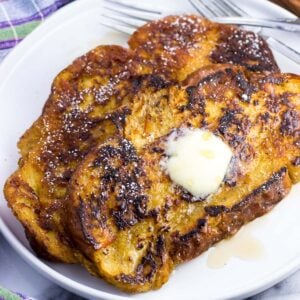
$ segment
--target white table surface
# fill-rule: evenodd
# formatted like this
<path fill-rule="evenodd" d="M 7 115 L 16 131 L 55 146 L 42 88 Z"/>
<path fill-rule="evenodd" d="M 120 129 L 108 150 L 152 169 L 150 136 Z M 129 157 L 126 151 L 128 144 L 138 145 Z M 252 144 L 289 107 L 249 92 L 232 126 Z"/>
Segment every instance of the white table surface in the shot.
<path fill-rule="evenodd" d="M 17 255 L 16 253 L 4 239 L 0 232 L 0 285 L 13 291 L 17 291 L 29 296 L 33 297 L 38 300 L 53 300 L 57 299 L 62 300 L 81 300 L 82 298 L 74 295 L 65 290 L 64 290 L 42 276 L 34 270 Z M 252 300 L 265 300 L 269 299 L 282 300 L 300 300 L 300 271 L 299 271 L 287 279 L 264 292 L 250 298 Z"/>

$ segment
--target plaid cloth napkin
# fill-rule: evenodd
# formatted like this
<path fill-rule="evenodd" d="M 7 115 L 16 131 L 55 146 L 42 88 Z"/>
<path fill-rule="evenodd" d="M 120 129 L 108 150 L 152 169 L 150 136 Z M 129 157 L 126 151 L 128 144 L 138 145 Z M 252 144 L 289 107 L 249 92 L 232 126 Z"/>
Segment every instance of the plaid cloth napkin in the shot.
<path fill-rule="evenodd" d="M 28 34 L 35 28 L 48 16 L 66 4 L 73 0 L 0 0 L 0 63 L 11 49 L 19 43 Z"/>
<path fill-rule="evenodd" d="M 3 288 L 0 288 L 0 300 L 34 300 L 33 298 L 27 297 L 20 294 L 16 294 L 9 291 Z"/>

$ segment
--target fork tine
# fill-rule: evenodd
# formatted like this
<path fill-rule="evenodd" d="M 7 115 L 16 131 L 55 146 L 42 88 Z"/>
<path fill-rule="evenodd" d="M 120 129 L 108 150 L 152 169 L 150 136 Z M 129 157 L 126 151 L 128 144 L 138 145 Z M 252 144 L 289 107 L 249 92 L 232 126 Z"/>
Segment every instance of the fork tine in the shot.
<path fill-rule="evenodd" d="M 220 0 L 217 2 L 219 6 L 223 8 L 226 13 L 229 17 L 233 15 L 238 16 L 247 16 L 249 15 L 230 0 Z M 259 33 L 261 32 L 261 28 L 252 27 L 246 26 L 241 26 L 246 30 L 250 30 L 258 34 Z"/>
<path fill-rule="evenodd" d="M 224 11 L 221 9 L 219 7 L 217 2 L 213 0 L 198 0 L 200 1 L 206 5 L 210 10 L 213 14 L 215 17 L 220 16 L 224 16 Z"/>
<path fill-rule="evenodd" d="M 202 12 L 198 7 L 197 4 L 196 6 L 192 0 L 188 0 L 188 1 L 194 9 L 198 12 L 200 16 L 205 17 L 205 16 Z"/>
<path fill-rule="evenodd" d="M 240 16 L 250 16 L 249 13 L 248 13 L 243 9 L 235 4 L 232 0 L 225 0 L 226 3 L 233 9 L 238 12 Z"/>
<path fill-rule="evenodd" d="M 135 19 L 123 16 L 117 15 L 107 14 L 103 13 L 102 16 L 108 19 L 116 20 L 117 21 L 125 24 L 126 25 L 133 26 L 131 27 L 135 28 L 139 27 L 145 24 L 147 22 L 137 19 Z"/>
<path fill-rule="evenodd" d="M 119 14 L 128 16 L 134 18 L 146 21 L 151 21 L 154 19 L 159 17 L 161 15 L 157 14 L 153 14 L 153 13 L 137 11 L 133 9 L 129 9 L 118 7 L 118 8 L 107 6 L 102 7 L 108 10 L 115 12 Z"/>
<path fill-rule="evenodd" d="M 225 13 L 229 16 L 235 15 L 233 16 L 239 16 L 241 15 L 237 10 L 232 7 L 232 4 L 229 4 L 229 2 L 225 0 L 220 0 L 222 1 L 218 1 L 218 4 L 223 7 L 223 9 L 227 12 Z"/>
<path fill-rule="evenodd" d="M 146 12 L 148 12 L 156 14 L 161 14 L 162 12 L 162 10 L 157 9 L 153 9 L 152 6 L 148 5 L 145 3 L 138 3 L 126 0 L 104 0 L 109 3 L 113 3 L 119 5 L 129 8 L 134 8 L 134 9 Z"/>
<path fill-rule="evenodd" d="M 119 32 L 124 33 L 129 35 L 134 34 L 132 33 L 136 30 L 133 28 L 131 28 L 127 26 L 115 24 L 110 23 L 112 22 L 103 21 L 105 20 L 100 20 L 99 23 L 104 26 Z"/>
<path fill-rule="evenodd" d="M 224 8 L 219 2 L 214 0 L 213 3 L 218 9 L 221 14 L 219 15 L 224 16 L 230 16 L 230 15 L 226 9 L 224 9 Z"/>
<path fill-rule="evenodd" d="M 188 0 L 190 4 L 194 7 L 199 14 L 203 17 L 209 18 L 213 16 L 212 15 L 210 11 L 207 11 L 207 10 L 202 4 L 195 0 Z"/>
<path fill-rule="evenodd" d="M 264 36 L 262 28 L 258 28 L 258 30 L 251 28 L 252 31 L 256 32 L 256 34 L 261 34 L 262 37 L 265 38 L 269 45 L 273 49 L 277 51 L 286 57 L 295 62 L 300 65 L 300 53 L 294 49 L 285 44 L 278 40 L 272 37 Z M 249 14 L 244 10 L 238 6 L 231 0 L 224 0 L 224 4 L 227 4 L 231 9 L 235 11 L 235 13 L 241 16 L 249 16 Z"/>
<path fill-rule="evenodd" d="M 199 4 L 200 2 L 202 6 L 205 7 L 206 10 L 209 11 L 209 12 L 212 17 L 216 17 L 217 15 L 211 7 L 211 5 L 202 0 L 198 0 Z"/>
<path fill-rule="evenodd" d="M 228 12 L 230 9 L 231 13 L 230 15 L 230 13 L 228 14 L 229 16 L 233 14 L 239 16 L 249 16 L 249 14 L 243 10 L 238 6 L 235 4 L 230 0 L 222 0 L 224 1 L 220 1 L 220 5 L 222 5 L 227 8 Z M 261 28 L 242 26 L 245 30 L 250 30 L 258 34 L 261 32 Z"/>

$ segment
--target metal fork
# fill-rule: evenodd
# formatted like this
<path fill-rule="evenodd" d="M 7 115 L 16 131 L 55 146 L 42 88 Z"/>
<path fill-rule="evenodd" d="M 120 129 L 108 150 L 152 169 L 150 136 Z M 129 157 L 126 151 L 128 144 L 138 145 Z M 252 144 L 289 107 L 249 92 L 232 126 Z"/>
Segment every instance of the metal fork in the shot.
<path fill-rule="evenodd" d="M 131 35 L 136 29 L 138 27 L 143 25 L 149 21 L 160 18 L 164 15 L 162 10 L 157 9 L 153 9 L 152 6 L 142 3 L 138 3 L 128 0 L 105 0 L 109 5 L 103 7 L 110 13 L 104 13 L 102 16 L 106 19 L 101 19 L 100 23 L 115 30 Z M 219 20 L 221 16 L 227 16 L 221 18 L 228 20 L 233 18 L 228 16 L 239 15 L 238 18 L 243 19 L 242 15 L 245 13 L 230 1 L 226 0 L 222 2 L 214 0 L 188 0 L 201 16 L 217 21 Z M 300 64 L 300 53 L 275 39 L 267 36 L 267 40 L 273 48 L 285 56 L 297 63 Z M 261 33 L 261 26 L 257 28 Z"/>
<path fill-rule="evenodd" d="M 248 25 L 260 27 L 270 28 L 294 32 L 300 32 L 300 18 L 282 18 L 268 19 L 237 17 L 225 17 L 220 14 L 216 17 L 215 15 L 208 13 L 213 11 L 202 7 L 204 15 L 210 15 L 213 21 L 229 24 L 244 25 Z M 154 13 L 160 15 L 163 13 L 158 9 L 153 9 L 153 6 L 145 3 L 138 2 L 131 0 L 104 0 L 108 3 L 118 5 L 113 9 L 115 12 L 119 12 L 128 16 L 144 20 L 150 20 Z M 195 0 L 188 0 L 193 5 L 199 5 L 197 2 L 202 2 Z"/>
<path fill-rule="evenodd" d="M 106 19 L 101 19 L 100 23 L 105 26 L 120 32 L 125 33 L 131 35 L 135 31 L 137 27 L 143 26 L 146 22 L 155 20 L 162 17 L 163 15 L 161 11 L 152 9 L 151 7 L 146 4 L 141 3 L 137 4 L 126 0 L 104 0 L 109 4 L 115 4 L 115 6 L 103 6 L 109 13 L 103 13 L 102 16 Z M 113 23 L 111 21 L 117 21 Z"/>
<path fill-rule="evenodd" d="M 203 7 L 208 10 L 210 15 L 216 16 L 223 15 L 230 17 L 230 16 L 235 15 L 241 17 L 245 16 L 247 17 L 251 16 L 248 13 L 231 0 L 197 0 L 197 2 L 193 0 L 189 0 L 199 13 L 203 12 Z M 262 27 L 257 27 L 254 33 L 261 35 L 268 43 L 271 47 L 290 59 L 299 64 L 300 64 L 300 53 L 294 49 L 293 49 L 274 38 L 269 36 L 265 35 Z M 206 17 L 210 17 L 207 14 Z"/>

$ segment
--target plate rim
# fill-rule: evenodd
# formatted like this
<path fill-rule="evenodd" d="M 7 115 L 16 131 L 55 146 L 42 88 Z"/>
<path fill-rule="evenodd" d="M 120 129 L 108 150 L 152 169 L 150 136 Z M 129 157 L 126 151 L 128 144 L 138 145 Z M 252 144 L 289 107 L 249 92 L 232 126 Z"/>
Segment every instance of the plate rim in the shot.
<path fill-rule="evenodd" d="M 15 235 L 0 215 L 0 231 L 6 240 L 10 245 L 22 258 L 26 263 L 40 274 L 49 280 L 66 289 L 79 295 L 110 300 L 127 300 L 131 297 L 117 295 L 87 286 L 68 277 L 60 273 L 36 256 L 27 248 L 23 244 Z M 22 55 L 18 55 L 24 50 L 28 51 L 31 41 L 37 42 L 37 37 L 47 38 L 47 30 L 52 24 L 56 30 L 60 26 L 58 20 L 63 16 L 68 18 L 73 9 L 76 10 L 88 2 L 92 3 L 94 0 L 77 0 L 63 7 L 50 16 L 13 49 L 10 52 L 0 64 L 0 91 L 10 77 L 14 70 L 23 59 Z M 268 279 L 259 284 L 255 280 L 246 288 L 240 288 L 240 290 L 229 289 L 223 299 L 238 299 L 244 297 L 248 297 L 258 293 L 270 287 L 286 278 L 300 268 L 300 257 L 296 257 L 283 267 L 279 267 Z M 268 0 L 262 5 L 267 6 L 271 6 L 283 14 L 296 17 L 294 14 L 274 3 Z M 2 193 L 2 198 L 6 201 L 3 195 Z"/>

